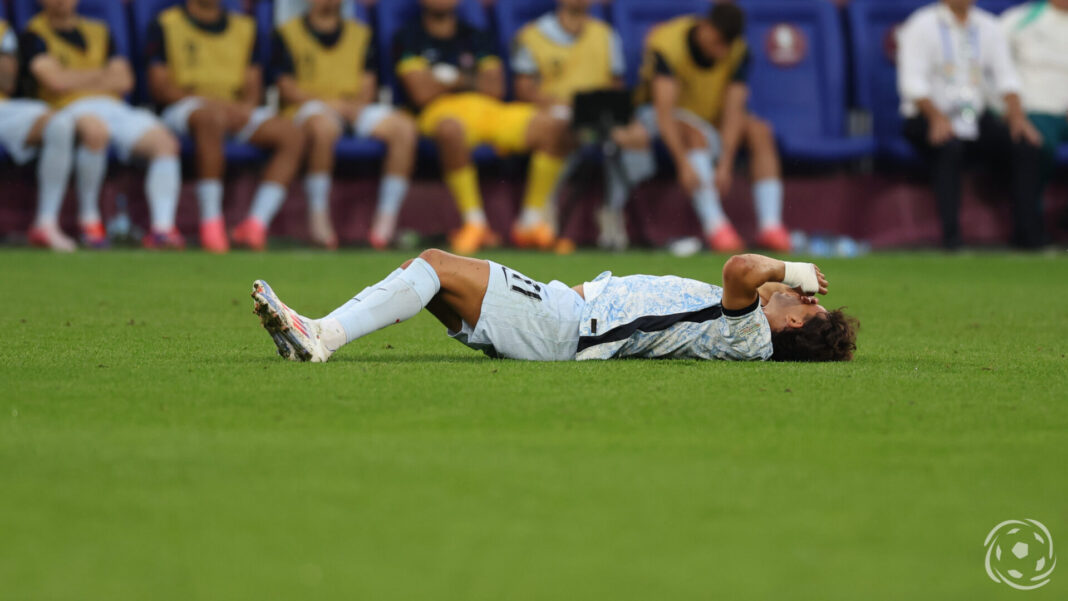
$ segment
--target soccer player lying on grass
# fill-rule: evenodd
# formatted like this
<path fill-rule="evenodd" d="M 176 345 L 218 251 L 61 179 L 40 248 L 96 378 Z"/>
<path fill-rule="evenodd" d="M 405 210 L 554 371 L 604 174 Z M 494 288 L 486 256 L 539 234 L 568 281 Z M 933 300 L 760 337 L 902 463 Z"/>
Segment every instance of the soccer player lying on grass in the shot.
<path fill-rule="evenodd" d="M 737 255 L 728 260 L 723 269 L 723 287 L 674 276 L 615 276 L 606 271 L 592 281 L 570 288 L 559 281 L 542 284 L 495 262 L 461 257 L 438 250 L 426 250 L 322 319 L 304 318 L 282 302 L 266 282 L 257 279 L 253 288 L 254 310 L 273 339 L 280 355 L 295 361 L 324 362 L 346 344 L 382 328 L 412 318 L 424 307 L 448 328 L 448 335 L 492 357 L 549 361 L 625 358 L 685 358 L 739 360 L 829 361 L 851 360 L 858 322 L 840 310 L 826 311 L 812 294 L 827 294 L 828 281 L 814 264 L 786 262 L 755 254 Z"/>

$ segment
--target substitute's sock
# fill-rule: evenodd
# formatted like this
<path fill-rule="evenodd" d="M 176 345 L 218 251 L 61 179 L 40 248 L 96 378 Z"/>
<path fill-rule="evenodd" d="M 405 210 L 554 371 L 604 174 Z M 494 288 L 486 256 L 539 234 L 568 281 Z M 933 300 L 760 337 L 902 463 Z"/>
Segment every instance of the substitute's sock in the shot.
<path fill-rule="evenodd" d="M 286 188 L 280 184 L 272 182 L 262 182 L 254 196 L 252 206 L 249 213 L 249 217 L 253 218 L 265 227 L 269 225 L 285 200 Z"/>
<path fill-rule="evenodd" d="M 145 191 L 151 215 L 151 228 L 157 232 L 168 232 L 174 228 L 181 183 L 181 171 L 180 160 L 175 156 L 157 158 L 151 161 L 146 174 L 145 185 Z"/>
<path fill-rule="evenodd" d="M 197 182 L 196 189 L 201 221 L 208 221 L 223 217 L 222 216 L 223 185 L 221 180 L 213 179 L 202 179 Z"/>
<path fill-rule="evenodd" d="M 711 233 L 727 222 L 726 217 L 722 209 L 718 193 L 715 188 L 713 182 L 714 176 L 711 153 L 706 150 L 693 150 L 688 153 L 687 158 L 689 163 L 697 173 L 700 184 L 692 199 L 694 208 L 701 222 L 703 231 Z"/>
<path fill-rule="evenodd" d="M 327 173 L 315 173 L 306 175 L 304 182 L 305 193 L 309 212 L 326 212 L 329 208 L 329 200 L 331 188 L 331 176 Z"/>
<path fill-rule="evenodd" d="M 409 179 L 394 175 L 386 175 L 382 180 L 379 190 L 377 208 L 376 212 L 380 215 L 390 215 L 395 216 L 399 213 L 408 191 L 409 187 Z"/>
<path fill-rule="evenodd" d="M 77 180 L 76 185 L 79 207 L 79 221 L 83 224 L 95 223 L 100 222 L 99 201 L 100 190 L 107 170 L 107 150 L 93 151 L 83 146 L 78 148 L 76 156 L 76 168 Z"/>
<path fill-rule="evenodd" d="M 458 208 L 465 222 L 486 224 L 486 219 L 483 209 L 483 205 L 477 179 L 477 172 L 473 166 L 469 165 L 445 174 L 445 181 L 447 186 L 454 198 Z"/>
<path fill-rule="evenodd" d="M 526 209 L 531 209 L 543 213 L 548 204 L 549 200 L 557 186 L 561 174 L 565 166 L 564 160 L 542 152 L 535 152 L 531 159 L 529 170 L 527 187 L 522 206 Z"/>
<path fill-rule="evenodd" d="M 621 153 L 621 159 L 625 176 L 629 185 L 634 186 L 648 179 L 654 175 L 656 170 L 655 159 L 651 149 L 624 149 Z"/>
<path fill-rule="evenodd" d="M 68 184 L 73 162 L 75 131 L 74 120 L 67 115 L 54 115 L 46 126 L 42 134 L 41 150 L 37 168 L 38 192 L 38 203 L 36 221 L 38 225 L 53 224 L 57 222 L 64 195 Z"/>
<path fill-rule="evenodd" d="M 754 206 L 760 230 L 782 226 L 782 210 L 783 188 L 781 180 L 773 178 L 755 182 L 752 189 L 754 200 Z"/>
<path fill-rule="evenodd" d="M 440 281 L 434 269 L 423 259 L 417 258 L 400 273 L 376 287 L 359 301 L 347 303 L 320 322 L 324 333 L 337 330 L 334 322 L 340 325 L 345 335 L 345 344 L 384 327 L 410 319 L 429 303 L 440 289 Z M 339 340 L 324 339 L 328 348 Z"/>

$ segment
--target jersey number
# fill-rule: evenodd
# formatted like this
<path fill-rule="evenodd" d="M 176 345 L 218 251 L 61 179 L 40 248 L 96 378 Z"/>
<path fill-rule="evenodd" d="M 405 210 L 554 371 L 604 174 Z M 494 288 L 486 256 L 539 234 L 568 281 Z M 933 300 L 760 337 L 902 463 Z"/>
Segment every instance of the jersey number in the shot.
<path fill-rule="evenodd" d="M 539 284 L 516 273 L 503 268 L 511 291 L 515 292 L 536 300 L 541 301 L 541 288 Z"/>

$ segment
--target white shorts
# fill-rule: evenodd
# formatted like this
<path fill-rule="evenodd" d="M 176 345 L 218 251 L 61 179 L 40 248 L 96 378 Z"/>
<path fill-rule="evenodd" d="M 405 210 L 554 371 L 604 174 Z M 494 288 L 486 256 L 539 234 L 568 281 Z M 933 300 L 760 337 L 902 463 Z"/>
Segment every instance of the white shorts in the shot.
<path fill-rule="evenodd" d="M 191 114 L 203 106 L 204 99 L 197 97 L 187 97 L 165 108 L 161 113 L 161 117 L 166 126 L 179 136 L 189 136 L 189 127 L 188 122 Z M 257 107 L 252 112 L 247 123 L 231 138 L 239 142 L 247 143 L 260 127 L 267 121 L 275 116 L 275 111 L 269 107 Z"/>
<path fill-rule="evenodd" d="M 39 118 L 49 112 L 48 104 L 40 101 L 25 99 L 0 100 L 0 143 L 16 163 L 21 165 L 35 158 L 38 148 L 27 146 L 26 141 L 34 125 Z"/>
<path fill-rule="evenodd" d="M 316 99 L 303 103 L 293 118 L 296 124 L 301 125 L 309 118 L 316 115 L 332 116 L 347 130 L 350 125 L 357 137 L 364 138 L 370 137 L 375 129 L 395 111 L 394 107 L 384 104 L 370 104 L 365 107 L 351 124 L 347 123 L 339 114 L 324 103 Z"/>
<path fill-rule="evenodd" d="M 690 111 L 682 108 L 675 108 L 675 115 L 677 119 L 695 128 L 705 137 L 708 148 L 714 159 L 719 157 L 721 146 L 719 135 L 715 127 Z M 655 108 L 651 105 L 644 105 L 637 108 L 635 112 L 635 118 L 647 131 L 650 137 L 659 137 L 659 126 L 657 121 Z"/>
<path fill-rule="evenodd" d="M 490 276 L 478 323 L 473 327 L 464 322 L 459 332 L 448 331 L 451 337 L 474 349 L 482 351 L 492 357 L 541 361 L 566 361 L 575 359 L 579 338 L 579 328 L 585 303 L 580 295 L 565 284 L 555 280 L 547 284 L 534 281 L 515 271 L 490 260 Z"/>
<path fill-rule="evenodd" d="M 68 105 L 59 111 L 58 115 L 68 115 L 75 120 L 85 115 L 95 116 L 103 122 L 108 129 L 110 140 L 110 146 L 114 148 L 120 160 L 128 161 L 136 145 L 150 130 L 162 126 L 159 120 L 151 111 L 133 107 L 123 101 L 110 97 L 100 96 L 83 98 Z"/>

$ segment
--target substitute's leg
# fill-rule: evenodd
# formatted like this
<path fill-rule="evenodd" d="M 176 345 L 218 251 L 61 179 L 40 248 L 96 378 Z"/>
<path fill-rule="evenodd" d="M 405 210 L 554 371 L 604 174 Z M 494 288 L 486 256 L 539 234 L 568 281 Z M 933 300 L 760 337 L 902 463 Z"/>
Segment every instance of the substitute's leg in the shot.
<path fill-rule="evenodd" d="M 107 239 L 99 211 L 99 196 L 106 173 L 108 164 L 107 150 L 110 139 L 110 133 L 104 121 L 92 115 L 84 115 L 76 119 L 75 126 L 80 144 L 75 156 L 76 186 L 79 209 L 79 222 L 82 232 L 83 243 L 88 247 L 101 248 L 107 246 Z"/>
<path fill-rule="evenodd" d="M 44 114 L 36 120 L 27 137 L 26 144 L 30 146 L 41 146 L 37 172 L 38 192 L 38 204 L 36 217 L 28 236 L 31 244 L 47 247 L 57 251 L 70 252 L 76 250 L 76 243 L 61 230 L 58 223 L 59 213 L 69 180 L 72 167 L 75 135 L 74 119 L 68 115 Z"/>
<path fill-rule="evenodd" d="M 329 202 L 335 158 L 335 147 L 342 133 L 341 123 L 335 115 L 327 113 L 319 113 L 311 116 L 305 120 L 302 126 L 307 139 L 308 149 L 307 174 L 304 181 L 305 193 L 308 205 L 308 220 L 310 237 L 314 244 L 330 249 L 335 249 L 339 243 L 331 221 Z"/>
<path fill-rule="evenodd" d="M 306 143 L 304 132 L 290 120 L 279 117 L 274 117 L 265 121 L 249 138 L 249 142 L 257 146 L 271 150 L 273 154 L 263 173 L 263 180 L 255 193 L 248 217 L 234 229 L 232 237 L 235 242 L 256 251 L 266 250 L 268 227 L 285 200 L 288 187 L 299 170 L 305 153 Z"/>
<path fill-rule="evenodd" d="M 715 185 L 714 168 L 715 157 L 709 141 L 705 134 L 694 126 L 682 120 L 677 120 L 676 125 L 687 148 L 687 163 L 697 177 L 697 187 L 689 190 L 694 209 L 701 223 L 703 235 L 710 249 L 720 252 L 739 252 L 745 245 L 722 209 L 719 193 Z"/>
<path fill-rule="evenodd" d="M 758 222 L 758 232 L 757 245 L 778 252 L 789 252 L 791 247 L 789 234 L 782 222 L 783 188 L 781 177 L 781 167 L 772 127 L 769 123 L 754 116 L 748 115 L 743 135 L 749 150 L 753 200 Z"/>
<path fill-rule="evenodd" d="M 467 255 L 476 253 L 483 245 L 492 244 L 496 241 L 488 225 L 483 207 L 477 172 L 471 158 L 471 154 L 464 125 L 457 119 L 444 119 L 437 126 L 434 133 L 434 138 L 437 143 L 446 184 L 458 206 L 463 222 L 462 228 L 450 236 L 450 243 L 454 252 Z"/>
<path fill-rule="evenodd" d="M 527 186 L 519 218 L 512 231 L 513 244 L 521 248 L 553 249 L 556 241 L 556 228 L 550 219 L 548 203 L 558 183 L 565 166 L 565 159 L 570 149 L 570 139 L 567 122 L 556 118 L 545 112 L 540 112 L 531 119 L 526 132 L 527 145 L 533 149 L 529 168 Z"/>
<path fill-rule="evenodd" d="M 173 134 L 162 127 L 152 127 L 138 140 L 133 149 L 134 154 L 147 158 L 149 163 L 145 178 L 144 188 L 151 215 L 151 229 L 143 241 L 146 248 L 161 249 L 179 249 L 184 248 L 185 241 L 175 226 L 175 221 L 181 186 L 181 167 L 179 157 L 179 143 Z"/>
<path fill-rule="evenodd" d="M 227 115 L 224 109 L 216 105 L 206 105 L 192 112 L 188 120 L 188 128 L 194 142 L 197 176 L 196 193 L 200 215 L 199 233 L 201 246 L 205 251 L 215 253 L 226 253 L 229 249 L 229 242 L 226 235 L 223 211 L 223 183 L 222 179 L 225 169 L 225 158 L 224 147 L 227 128 Z"/>
<path fill-rule="evenodd" d="M 417 128 L 414 120 L 405 113 L 394 111 L 372 130 L 371 135 L 385 143 L 387 147 L 387 153 L 383 168 L 384 172 L 379 189 L 377 206 L 374 219 L 369 237 L 369 241 L 373 247 L 380 250 L 388 247 L 393 238 L 400 209 L 407 194 L 411 177 L 414 167 L 418 136 Z"/>

